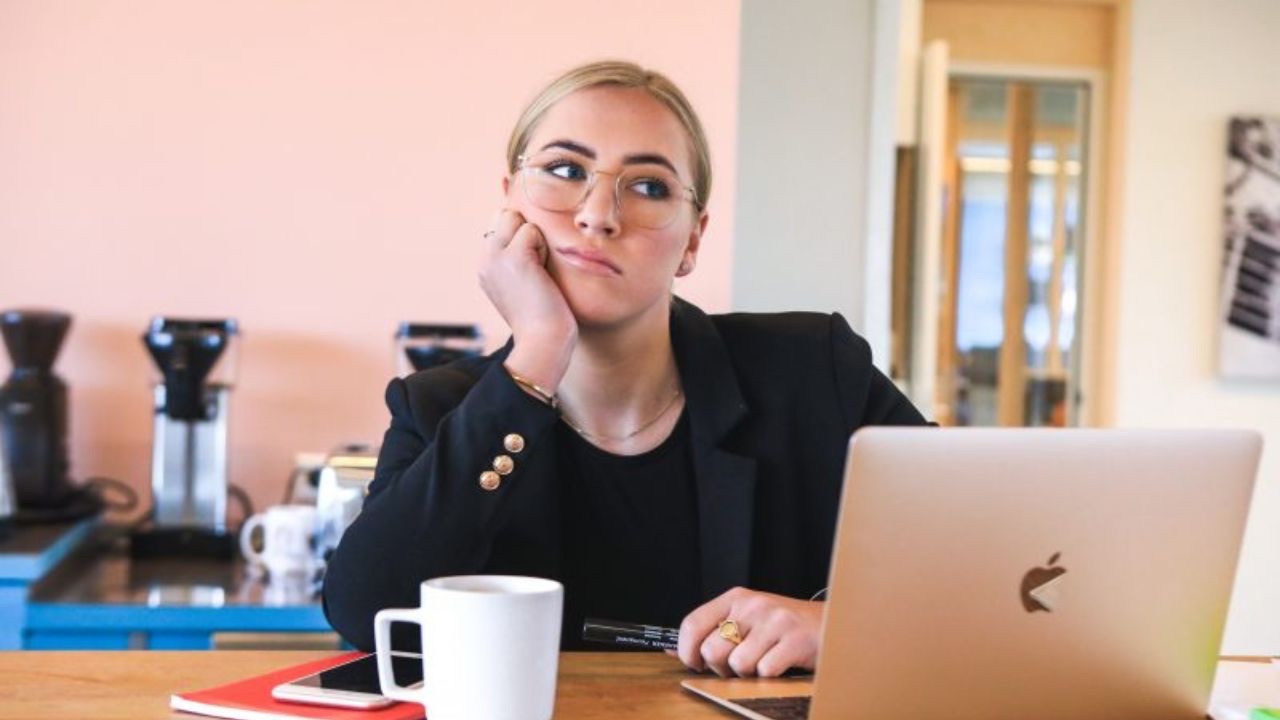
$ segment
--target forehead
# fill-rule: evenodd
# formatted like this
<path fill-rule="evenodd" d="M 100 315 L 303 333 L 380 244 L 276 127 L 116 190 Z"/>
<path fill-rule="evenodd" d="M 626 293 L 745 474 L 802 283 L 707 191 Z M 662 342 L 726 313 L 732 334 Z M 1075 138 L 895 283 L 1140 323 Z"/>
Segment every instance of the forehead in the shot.
<path fill-rule="evenodd" d="M 689 144 L 685 131 L 674 113 L 661 102 L 641 88 L 596 87 L 577 91 L 563 98 L 548 110 L 530 137 L 527 149 L 534 152 L 553 140 L 573 140 L 594 150 L 600 162 L 605 163 L 631 154 L 656 153 L 664 155 L 684 173 L 689 170 Z"/>

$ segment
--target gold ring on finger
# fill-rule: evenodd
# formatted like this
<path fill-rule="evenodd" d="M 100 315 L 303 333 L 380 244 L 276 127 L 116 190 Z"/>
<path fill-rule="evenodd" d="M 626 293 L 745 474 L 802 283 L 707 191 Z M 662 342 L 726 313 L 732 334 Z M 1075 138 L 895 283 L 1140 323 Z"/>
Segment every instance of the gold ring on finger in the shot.
<path fill-rule="evenodd" d="M 737 623 L 734 620 L 728 619 L 721 622 L 718 626 L 718 633 L 721 638 L 735 645 L 740 644 L 743 640 L 743 636 Z"/>

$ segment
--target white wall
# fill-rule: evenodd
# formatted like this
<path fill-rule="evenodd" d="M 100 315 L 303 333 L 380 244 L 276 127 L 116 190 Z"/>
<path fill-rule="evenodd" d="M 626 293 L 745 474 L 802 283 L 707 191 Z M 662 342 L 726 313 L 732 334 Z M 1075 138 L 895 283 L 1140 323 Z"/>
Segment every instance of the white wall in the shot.
<path fill-rule="evenodd" d="M 1222 226 L 1226 125 L 1231 114 L 1280 114 L 1280 83 L 1275 80 L 1280 61 L 1280 2 L 1269 0 L 1134 0 L 1132 16 L 1132 59 L 1127 121 L 1121 261 L 1117 303 L 1118 319 L 1115 414 L 1117 425 L 1246 427 L 1261 430 L 1267 442 L 1223 649 L 1227 653 L 1280 654 L 1280 383 L 1224 382 L 1215 376 L 1217 309 L 1223 247 Z"/>
<path fill-rule="evenodd" d="M 735 310 L 763 311 L 796 310 L 839 311 L 871 341 L 878 364 L 887 359 L 893 152 L 896 124 L 899 0 L 808 0 L 788 4 L 767 0 L 743 0 L 741 14 L 738 161 L 732 303 Z"/>

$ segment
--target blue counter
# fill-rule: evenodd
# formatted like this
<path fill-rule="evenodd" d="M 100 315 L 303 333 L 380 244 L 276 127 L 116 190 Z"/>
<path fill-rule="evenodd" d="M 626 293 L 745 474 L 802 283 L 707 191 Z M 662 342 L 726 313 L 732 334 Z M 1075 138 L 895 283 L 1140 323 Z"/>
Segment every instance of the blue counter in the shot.
<path fill-rule="evenodd" d="M 315 637 L 336 647 L 338 641 L 325 619 L 312 582 L 271 583 L 250 571 L 243 563 L 194 558 L 132 559 L 127 552 L 127 541 L 117 529 L 89 526 L 68 529 L 59 541 L 60 557 L 50 548 L 36 558 L 5 555 L 0 567 L 29 579 L 0 608 L 0 624 L 5 628 L 0 647 L 8 649 L 212 649 L 228 634 L 262 633 L 259 647 L 278 647 L 273 638 Z"/>
<path fill-rule="evenodd" d="M 97 524 L 96 518 L 75 523 L 16 527 L 12 536 L 0 543 L 0 650 L 11 650 L 23 647 L 23 633 L 26 623 L 27 601 L 31 586 L 43 577 L 83 543 Z"/>

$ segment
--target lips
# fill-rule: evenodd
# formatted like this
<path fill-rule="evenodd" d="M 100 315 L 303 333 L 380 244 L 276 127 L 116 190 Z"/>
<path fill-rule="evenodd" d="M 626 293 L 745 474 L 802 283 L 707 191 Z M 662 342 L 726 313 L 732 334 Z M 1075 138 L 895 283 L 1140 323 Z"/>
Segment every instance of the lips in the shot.
<path fill-rule="evenodd" d="M 606 257 L 604 253 L 586 249 L 560 248 L 555 251 L 570 265 L 593 274 L 609 276 L 617 276 L 622 274 L 621 269 Z"/>

